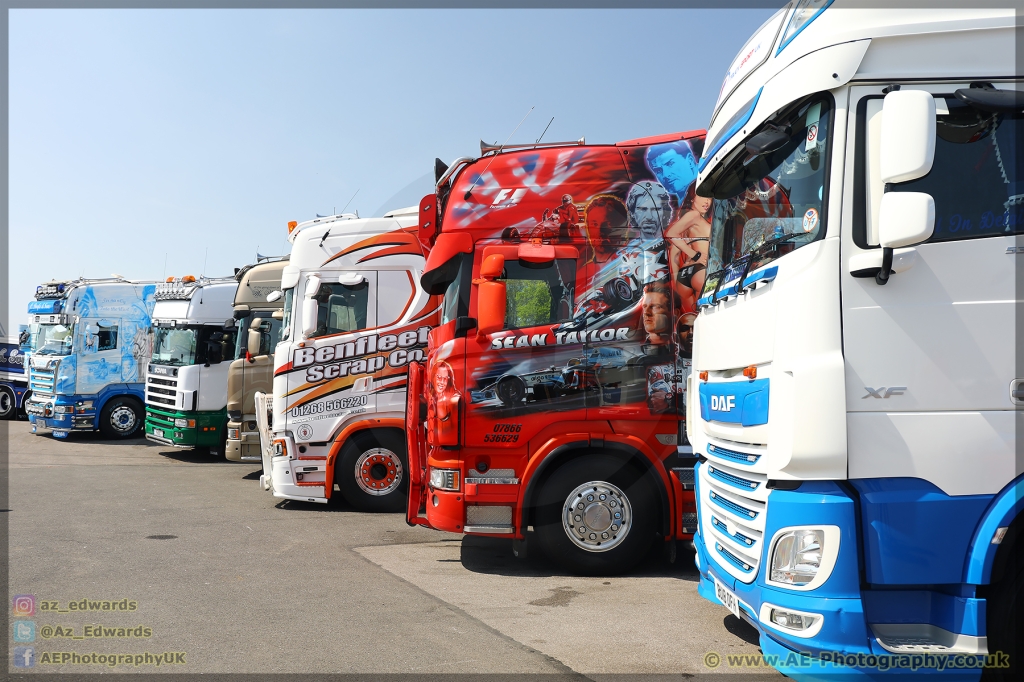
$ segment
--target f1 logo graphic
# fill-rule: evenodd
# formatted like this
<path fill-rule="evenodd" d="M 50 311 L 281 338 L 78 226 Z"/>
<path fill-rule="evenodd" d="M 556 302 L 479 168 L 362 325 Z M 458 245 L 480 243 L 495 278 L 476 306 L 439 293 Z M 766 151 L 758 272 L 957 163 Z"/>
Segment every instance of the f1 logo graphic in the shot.
<path fill-rule="evenodd" d="M 867 392 L 868 393 L 861 398 L 864 399 L 871 397 L 882 399 L 886 399 L 892 396 L 902 396 L 907 389 L 907 387 L 901 387 L 895 386 L 890 388 L 882 387 L 875 389 L 868 387 L 864 387 Z"/>
<path fill-rule="evenodd" d="M 509 206 L 516 204 L 527 192 L 527 188 L 521 188 L 513 190 L 509 189 L 502 189 L 497 193 L 490 207 L 496 207 L 503 204 Z"/>
<path fill-rule="evenodd" d="M 725 396 L 727 395 L 711 395 L 711 409 L 715 411 L 724 412 L 731 411 L 735 406 L 735 396 L 733 395 Z"/>

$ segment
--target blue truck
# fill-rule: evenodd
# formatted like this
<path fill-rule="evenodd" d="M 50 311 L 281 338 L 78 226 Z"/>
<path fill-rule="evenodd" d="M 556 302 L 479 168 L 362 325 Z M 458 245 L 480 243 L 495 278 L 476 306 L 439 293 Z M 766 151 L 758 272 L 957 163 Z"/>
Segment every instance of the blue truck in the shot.
<path fill-rule="evenodd" d="M 144 401 L 144 373 L 152 353 L 152 315 L 155 303 L 156 282 L 132 282 L 117 276 L 109 279 L 79 279 L 71 281 L 51 281 L 37 287 L 34 301 L 29 303 L 29 346 L 26 363 L 30 394 L 24 405 L 35 434 L 49 430 L 55 438 L 65 438 L 73 431 L 100 431 L 109 438 L 126 438 L 141 435 L 145 416 Z"/>
<path fill-rule="evenodd" d="M 24 354 L 18 336 L 3 337 L 0 343 L 0 419 L 7 420 L 15 418 L 22 413 L 24 400 L 28 391 L 27 379 L 24 366 Z M 27 326 L 23 326 L 20 336 L 27 337 Z"/>

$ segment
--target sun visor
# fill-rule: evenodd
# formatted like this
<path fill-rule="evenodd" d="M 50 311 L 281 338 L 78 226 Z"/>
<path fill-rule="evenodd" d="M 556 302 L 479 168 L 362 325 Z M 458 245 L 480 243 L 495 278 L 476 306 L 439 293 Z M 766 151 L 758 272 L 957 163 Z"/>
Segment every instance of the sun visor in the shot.
<path fill-rule="evenodd" d="M 471 235 L 465 232 L 458 233 L 443 233 L 439 235 L 429 253 L 425 263 L 424 272 L 428 272 L 441 266 L 458 253 L 470 253 L 473 249 L 473 243 Z"/>

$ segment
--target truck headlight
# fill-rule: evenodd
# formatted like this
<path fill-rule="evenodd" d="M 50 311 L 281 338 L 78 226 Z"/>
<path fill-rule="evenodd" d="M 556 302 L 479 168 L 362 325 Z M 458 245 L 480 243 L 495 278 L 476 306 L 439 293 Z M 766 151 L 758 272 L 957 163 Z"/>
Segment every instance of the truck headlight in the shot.
<path fill-rule="evenodd" d="M 65 405 L 57 405 L 54 407 L 54 411 L 59 414 L 61 414 L 73 412 L 74 407 Z"/>
<path fill-rule="evenodd" d="M 800 529 L 785 532 L 775 542 L 770 564 L 770 579 L 775 582 L 800 586 L 810 583 L 817 575 L 822 565 L 822 559 L 825 547 L 825 532 L 820 529 Z"/>
<path fill-rule="evenodd" d="M 240 428 L 227 428 L 227 438 L 233 440 L 240 440 Z"/>
<path fill-rule="evenodd" d="M 180 428 L 195 428 L 195 420 L 193 419 L 176 418 L 174 421 L 174 426 Z"/>
<path fill-rule="evenodd" d="M 430 468 L 430 487 L 440 489 L 454 491 L 458 491 L 460 482 L 460 473 L 458 470 Z"/>

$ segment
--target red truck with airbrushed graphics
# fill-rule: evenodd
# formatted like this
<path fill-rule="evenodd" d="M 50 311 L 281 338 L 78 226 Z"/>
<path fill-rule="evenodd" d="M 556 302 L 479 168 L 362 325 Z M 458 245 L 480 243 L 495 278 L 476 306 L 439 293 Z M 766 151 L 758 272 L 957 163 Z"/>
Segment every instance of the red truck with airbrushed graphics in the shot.
<path fill-rule="evenodd" d="M 427 292 L 443 297 L 440 325 L 428 334 L 427 361 L 411 364 L 406 419 L 410 474 L 407 522 L 452 532 L 512 538 L 520 556 L 528 544 L 574 573 L 611 574 L 629 570 L 656 541 L 666 542 L 674 557 L 675 541 L 689 539 L 696 528 L 692 457 L 683 426 L 684 389 L 689 371 L 696 297 L 707 265 L 708 205 L 692 191 L 705 133 L 697 131 L 603 145 L 564 143 L 495 148 L 482 145 L 482 157 L 436 164 L 437 191 L 421 201 L 418 236 L 428 256 L 420 282 Z"/>

